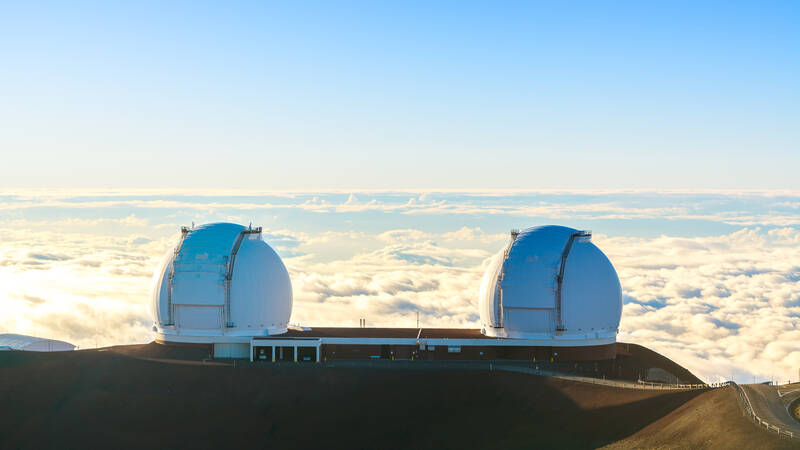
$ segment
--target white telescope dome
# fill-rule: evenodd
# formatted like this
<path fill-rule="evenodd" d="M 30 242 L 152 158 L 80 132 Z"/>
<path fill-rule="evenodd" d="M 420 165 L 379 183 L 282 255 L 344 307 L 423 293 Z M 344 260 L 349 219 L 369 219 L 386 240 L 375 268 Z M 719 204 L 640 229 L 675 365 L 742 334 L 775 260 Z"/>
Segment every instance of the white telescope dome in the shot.
<path fill-rule="evenodd" d="M 482 282 L 479 303 L 483 334 L 495 337 L 542 340 L 553 346 L 603 345 L 615 342 L 622 311 L 622 299 L 620 282 L 614 267 L 608 259 L 591 241 L 591 233 L 561 226 L 533 227 L 522 231 L 512 231 L 510 243 L 491 260 Z"/>
<path fill-rule="evenodd" d="M 71 351 L 75 349 L 75 345 L 69 343 L 64 341 L 37 337 L 14 334 L 0 334 L 0 350 L 12 350 L 29 351 L 44 352 Z"/>
<path fill-rule="evenodd" d="M 213 223 L 190 228 L 182 227 L 180 240 L 176 247 L 168 251 L 154 278 L 152 310 L 156 339 L 164 341 L 204 343 L 246 342 L 253 336 L 285 333 L 292 309 L 292 289 L 289 275 L 281 259 L 273 249 L 262 240 L 261 228 L 252 228 L 230 223 Z"/>

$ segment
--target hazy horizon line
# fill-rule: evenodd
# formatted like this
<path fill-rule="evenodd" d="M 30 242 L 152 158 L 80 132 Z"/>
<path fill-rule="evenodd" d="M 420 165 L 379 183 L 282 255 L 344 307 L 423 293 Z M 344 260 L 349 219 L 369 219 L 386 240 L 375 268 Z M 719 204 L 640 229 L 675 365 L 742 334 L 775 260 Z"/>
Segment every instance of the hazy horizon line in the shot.
<path fill-rule="evenodd" d="M 79 194 L 88 194 L 104 196 L 131 194 L 188 195 L 211 195 L 232 194 L 248 196 L 300 194 L 304 195 L 321 194 L 452 194 L 482 194 L 487 196 L 529 194 L 707 194 L 730 195 L 742 194 L 766 196 L 795 195 L 800 196 L 800 189 L 768 188 L 748 188 L 744 189 L 718 188 L 598 188 L 454 188 L 335 188 L 309 189 L 262 189 L 240 188 L 215 188 L 193 187 L 177 188 L 171 187 L 137 188 L 89 187 L 84 188 L 68 187 L 46 187 L 36 188 L 16 187 L 4 188 L 0 187 L 0 195 L 26 195 L 65 196 Z"/>

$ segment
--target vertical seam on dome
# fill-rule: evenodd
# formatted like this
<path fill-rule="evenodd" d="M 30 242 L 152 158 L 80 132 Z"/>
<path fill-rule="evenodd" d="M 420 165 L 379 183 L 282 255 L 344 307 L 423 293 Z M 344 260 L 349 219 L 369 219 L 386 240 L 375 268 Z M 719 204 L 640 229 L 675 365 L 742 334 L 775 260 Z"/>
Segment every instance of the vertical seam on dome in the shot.
<path fill-rule="evenodd" d="M 575 239 L 583 237 L 591 237 L 591 231 L 579 231 L 571 234 L 562 252 L 559 271 L 556 277 L 557 284 L 555 300 L 556 300 L 556 333 L 557 335 L 566 330 L 563 320 L 562 291 L 566 262 Z"/>
<path fill-rule="evenodd" d="M 168 316 L 165 325 L 170 326 L 174 325 L 174 317 L 172 299 L 173 282 L 175 271 L 175 261 L 177 258 L 184 241 L 189 231 L 188 227 L 183 226 L 181 229 L 181 236 L 179 242 L 175 248 L 173 257 L 170 266 L 170 272 L 168 276 L 168 310 L 167 312 Z"/>
<path fill-rule="evenodd" d="M 254 229 L 250 228 L 244 229 L 238 234 L 230 253 L 228 260 L 226 263 L 226 273 L 224 286 L 225 290 L 225 326 L 229 328 L 234 327 L 231 314 L 231 286 L 233 271 L 235 260 L 243 239 L 246 234 L 260 234 L 262 230 L 261 226 Z"/>
<path fill-rule="evenodd" d="M 504 314 L 503 299 L 502 282 L 505 272 L 505 264 L 509 257 L 512 246 L 521 231 L 515 229 L 510 232 L 511 238 L 504 250 L 504 256 L 498 272 L 497 278 L 495 281 L 495 289 L 493 303 L 495 305 L 495 320 L 493 324 L 490 324 L 495 328 L 504 328 Z"/>

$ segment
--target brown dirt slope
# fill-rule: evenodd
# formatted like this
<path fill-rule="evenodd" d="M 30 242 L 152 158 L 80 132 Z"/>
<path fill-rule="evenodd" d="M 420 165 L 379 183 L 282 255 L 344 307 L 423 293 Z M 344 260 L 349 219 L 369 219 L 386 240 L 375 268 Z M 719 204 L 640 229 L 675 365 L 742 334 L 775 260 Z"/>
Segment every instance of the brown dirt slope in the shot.
<path fill-rule="evenodd" d="M 617 356 L 614 360 L 574 362 L 559 362 L 551 363 L 539 361 L 534 364 L 545 370 L 591 377 L 635 381 L 640 379 L 644 380 L 648 369 L 659 368 L 675 376 L 681 383 L 690 384 L 702 384 L 703 382 L 688 370 L 666 357 L 645 347 L 636 344 L 616 343 Z"/>
<path fill-rule="evenodd" d="M 617 343 L 617 363 L 630 372 L 629 378 L 644 378 L 647 368 L 660 368 L 674 375 L 679 379 L 681 383 L 692 384 L 699 384 L 703 382 L 688 370 L 666 357 L 656 352 L 637 344 L 621 343 Z"/>
<path fill-rule="evenodd" d="M 148 344 L 136 345 L 122 345 L 110 347 L 105 350 L 130 356 L 142 358 L 201 361 L 211 358 L 212 354 L 211 345 L 197 344 L 175 344 L 165 345 L 152 342 Z"/>
<path fill-rule="evenodd" d="M 637 433 L 698 396 L 699 392 L 664 392 L 618 389 L 506 372 L 324 368 L 311 364 L 269 364 L 262 366 L 235 367 L 180 361 L 182 352 L 171 350 L 174 363 L 143 359 L 129 354 L 143 351 L 148 359 L 154 356 L 144 347 L 127 349 L 128 355 L 115 351 L 83 351 L 54 354 L 0 353 L 0 448 L 351 448 L 597 448 Z"/>
<path fill-rule="evenodd" d="M 606 447 L 612 449 L 650 448 L 655 449 L 670 448 L 705 449 L 719 448 L 734 449 L 779 449 L 800 448 L 800 441 L 777 437 L 775 432 L 769 432 L 756 426 L 745 414 L 737 393 L 733 386 L 704 392 L 668 414 L 629 437 Z"/>

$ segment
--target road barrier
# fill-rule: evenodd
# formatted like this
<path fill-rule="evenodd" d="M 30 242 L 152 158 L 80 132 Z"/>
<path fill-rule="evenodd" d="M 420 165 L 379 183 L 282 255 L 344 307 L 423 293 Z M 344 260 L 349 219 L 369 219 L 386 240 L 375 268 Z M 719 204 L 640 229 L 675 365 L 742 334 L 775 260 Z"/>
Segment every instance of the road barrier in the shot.
<path fill-rule="evenodd" d="M 541 370 L 536 366 L 530 367 L 514 365 L 496 364 L 491 364 L 489 370 L 498 370 L 522 373 L 527 373 L 535 375 L 551 377 L 570 381 L 621 388 L 647 390 L 681 390 L 708 389 L 716 387 L 726 386 L 727 382 L 713 385 L 703 384 L 665 384 L 639 381 L 637 382 L 603 379 L 564 374 L 556 372 Z"/>
<path fill-rule="evenodd" d="M 648 382 L 639 380 L 638 383 L 646 389 L 706 389 L 727 386 L 728 382 L 723 383 L 709 384 L 681 384 L 677 383 L 673 384 L 661 383 Z"/>
<path fill-rule="evenodd" d="M 648 390 L 688 390 L 709 389 L 726 386 L 729 382 L 710 384 L 671 384 L 640 381 L 626 381 L 582 376 L 541 369 L 537 363 L 522 363 L 486 361 L 413 361 L 365 360 L 338 360 L 319 363 L 323 367 L 392 369 L 421 370 L 481 370 L 514 372 L 561 379 L 562 380 L 629 389 Z M 258 362 L 249 364 L 262 364 Z"/>
<path fill-rule="evenodd" d="M 761 418 L 756 414 L 746 393 L 737 383 L 733 383 L 738 392 L 746 413 L 760 426 L 764 426 L 767 431 L 774 431 L 780 436 L 792 439 L 800 439 L 800 435 L 795 435 L 792 431 L 784 430 L 777 426 L 769 423 Z"/>

